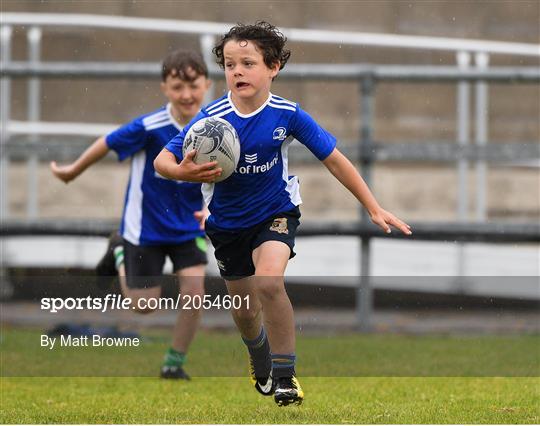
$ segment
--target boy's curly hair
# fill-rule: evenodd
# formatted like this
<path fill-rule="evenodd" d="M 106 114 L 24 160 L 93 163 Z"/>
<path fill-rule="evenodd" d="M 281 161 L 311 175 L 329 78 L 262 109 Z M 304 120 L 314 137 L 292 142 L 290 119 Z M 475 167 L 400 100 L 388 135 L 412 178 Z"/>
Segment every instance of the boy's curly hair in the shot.
<path fill-rule="evenodd" d="M 172 52 L 165 57 L 162 63 L 162 81 L 165 82 L 168 76 L 177 77 L 188 82 L 192 82 L 200 76 L 204 76 L 208 79 L 208 70 L 205 62 L 201 54 L 191 50 L 179 49 Z"/>
<path fill-rule="evenodd" d="M 273 25 L 264 21 L 258 21 L 254 24 L 246 25 L 240 23 L 230 29 L 221 39 L 213 49 L 213 52 L 216 56 L 216 62 L 222 68 L 224 68 L 224 47 L 227 42 L 231 40 L 239 41 L 244 40 L 253 42 L 261 52 L 265 63 L 267 67 L 272 68 L 276 63 L 280 63 L 280 70 L 283 69 L 291 54 L 290 50 L 284 49 L 287 38 Z"/>

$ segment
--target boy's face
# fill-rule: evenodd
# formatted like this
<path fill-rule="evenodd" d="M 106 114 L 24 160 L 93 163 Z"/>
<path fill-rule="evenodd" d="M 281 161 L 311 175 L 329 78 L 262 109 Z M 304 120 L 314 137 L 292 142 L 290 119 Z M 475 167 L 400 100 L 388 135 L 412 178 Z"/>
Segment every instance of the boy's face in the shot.
<path fill-rule="evenodd" d="M 179 119 L 183 124 L 187 124 L 199 111 L 203 102 L 206 93 L 211 83 L 205 76 L 200 75 L 192 81 L 187 81 L 173 75 L 169 74 L 164 82 L 161 83 L 162 92 L 172 105 L 175 114 L 175 118 Z"/>
<path fill-rule="evenodd" d="M 279 62 L 272 68 L 268 68 L 264 61 L 263 56 L 254 43 L 244 40 L 229 40 L 224 47 L 224 64 L 226 81 L 229 88 L 234 96 L 241 99 L 255 99 L 265 101 L 270 90 L 272 80 L 277 74 L 279 70 Z"/>

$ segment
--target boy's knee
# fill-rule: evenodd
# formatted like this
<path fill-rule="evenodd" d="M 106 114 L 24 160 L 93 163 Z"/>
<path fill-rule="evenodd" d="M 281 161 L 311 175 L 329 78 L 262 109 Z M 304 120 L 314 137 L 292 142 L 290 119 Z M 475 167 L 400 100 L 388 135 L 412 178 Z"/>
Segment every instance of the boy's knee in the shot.
<path fill-rule="evenodd" d="M 202 299 L 204 297 L 205 293 L 204 285 L 194 284 L 189 283 L 191 284 L 187 285 L 182 285 L 180 288 L 180 292 L 182 296 L 185 296 L 190 298 L 191 299 L 199 297 Z"/>
<path fill-rule="evenodd" d="M 264 300 L 272 300 L 283 295 L 281 294 L 285 293 L 283 277 L 270 277 L 266 276 L 264 277 L 258 277 L 259 279 L 257 283 L 257 292 L 259 297 Z"/>
<path fill-rule="evenodd" d="M 203 308 L 204 298 L 205 294 L 204 287 L 182 287 L 180 292 L 181 294 L 181 305 L 186 308 L 188 308 L 193 311 L 198 311 Z"/>
<path fill-rule="evenodd" d="M 274 278 L 282 278 L 283 273 L 282 269 L 275 265 L 267 263 L 263 265 L 258 265 L 255 272 L 255 276 L 258 278 L 265 278 L 270 280 Z"/>
<path fill-rule="evenodd" d="M 192 297 L 196 296 L 201 298 L 205 296 L 204 278 L 197 276 L 180 276 L 180 294 Z"/>

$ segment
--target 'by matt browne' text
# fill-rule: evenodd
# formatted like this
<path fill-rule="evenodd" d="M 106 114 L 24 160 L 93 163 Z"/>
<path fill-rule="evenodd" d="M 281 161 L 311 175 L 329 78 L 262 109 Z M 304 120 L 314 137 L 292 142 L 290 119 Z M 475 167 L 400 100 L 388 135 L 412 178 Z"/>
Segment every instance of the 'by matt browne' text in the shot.
<path fill-rule="evenodd" d="M 140 339 L 136 337 L 103 337 L 99 335 L 81 336 L 76 337 L 70 336 L 49 337 L 48 335 L 41 335 L 41 347 L 46 347 L 52 350 L 56 347 L 123 347 L 130 347 L 128 346 L 137 347 L 140 345 Z"/>

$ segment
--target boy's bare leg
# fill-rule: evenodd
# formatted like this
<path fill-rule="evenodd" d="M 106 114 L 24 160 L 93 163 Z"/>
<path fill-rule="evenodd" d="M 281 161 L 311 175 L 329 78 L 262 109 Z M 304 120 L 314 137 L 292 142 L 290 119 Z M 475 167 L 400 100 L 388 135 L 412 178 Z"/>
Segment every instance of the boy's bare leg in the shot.
<path fill-rule="evenodd" d="M 262 315 L 261 304 L 258 298 L 253 277 L 248 277 L 239 280 L 229 281 L 225 281 L 229 295 L 233 297 L 237 295 L 242 299 L 242 303 L 239 309 L 232 309 L 231 313 L 237 327 L 244 338 L 251 340 L 257 338 L 261 332 L 262 320 Z M 249 310 L 245 298 L 247 295 L 249 302 Z"/>
<path fill-rule="evenodd" d="M 264 312 L 264 324 L 273 353 L 286 354 L 295 352 L 295 329 L 293 308 L 285 289 L 283 276 L 290 254 L 290 248 L 284 243 L 277 241 L 267 241 L 254 250 L 253 255 L 256 272 L 254 278 L 256 291 Z"/>
<path fill-rule="evenodd" d="M 267 241 L 253 251 L 253 258 L 256 268 L 255 276 L 232 281 L 226 281 L 228 291 L 231 296 L 237 295 L 243 298 L 249 295 L 249 310 L 244 303 L 240 309 L 232 311 L 232 316 L 242 336 L 248 339 L 254 339 L 259 335 L 263 319 L 262 311 L 264 310 L 264 323 L 273 352 L 280 353 L 293 353 L 295 349 L 295 340 L 294 317 L 292 306 L 285 290 L 283 276 L 290 253 L 290 249 L 286 244 L 275 241 Z"/>
<path fill-rule="evenodd" d="M 296 361 L 295 346 L 295 332 L 294 315 L 291 303 L 284 286 L 284 274 L 290 255 L 290 248 L 284 243 L 277 241 L 267 241 L 253 251 L 253 259 L 256 269 L 255 278 L 257 286 L 257 291 L 264 313 L 264 323 L 270 344 L 272 363 L 272 372 L 275 379 L 274 392 L 274 400 L 280 406 L 292 404 L 301 404 L 304 398 L 304 394 L 296 377 L 295 366 Z"/>
<path fill-rule="evenodd" d="M 193 309 L 194 298 L 203 298 L 205 293 L 204 284 L 205 265 L 197 265 L 177 271 L 177 275 L 180 286 L 180 292 L 182 296 L 180 306 L 173 332 L 172 348 L 179 352 L 186 353 L 194 337 L 200 323 L 202 313 L 202 309 Z M 192 309 L 183 309 L 184 305 L 187 308 Z M 191 300 L 191 303 L 186 303 Z"/>
<path fill-rule="evenodd" d="M 267 396 L 273 394 L 273 382 L 271 375 L 272 363 L 269 342 L 265 331 L 262 326 L 262 311 L 260 302 L 257 295 L 256 286 L 256 280 L 252 277 L 231 281 L 226 281 L 229 294 L 232 297 L 237 296 L 241 297 L 242 303 L 240 309 L 233 309 L 231 313 L 236 324 L 240 332 L 249 354 L 250 376 L 251 381 L 257 391 L 263 395 Z M 249 305 L 246 301 L 246 296 L 248 297 Z"/>
<path fill-rule="evenodd" d="M 173 330 L 172 345 L 166 354 L 164 364 L 162 367 L 161 376 L 166 378 L 183 379 L 189 379 L 189 376 L 181 369 L 182 365 L 185 361 L 185 356 L 200 323 L 201 313 L 201 309 L 180 309 L 177 315 L 176 322 Z M 186 268 L 177 272 L 181 295 L 190 295 L 191 307 L 195 297 L 204 297 L 204 279 L 205 265 L 197 265 L 197 266 Z M 157 286 L 145 289 L 131 289 L 127 285 L 124 263 L 118 266 L 118 273 L 122 294 L 132 299 L 132 306 L 135 306 L 135 310 L 140 313 L 149 313 L 153 311 L 152 309 L 140 309 L 138 305 L 138 299 L 160 298 L 161 292 L 161 287 Z M 187 302 L 182 300 L 182 306 Z"/>
<path fill-rule="evenodd" d="M 125 264 L 118 265 L 118 274 L 121 290 L 123 296 L 131 299 L 131 304 L 136 312 L 144 314 L 153 312 L 155 310 L 139 306 L 139 299 L 144 299 L 159 298 L 161 294 L 161 288 L 158 284 L 157 286 L 144 289 L 136 289 L 128 287 L 125 269 Z M 146 306 L 146 303 L 143 304 Z"/>

